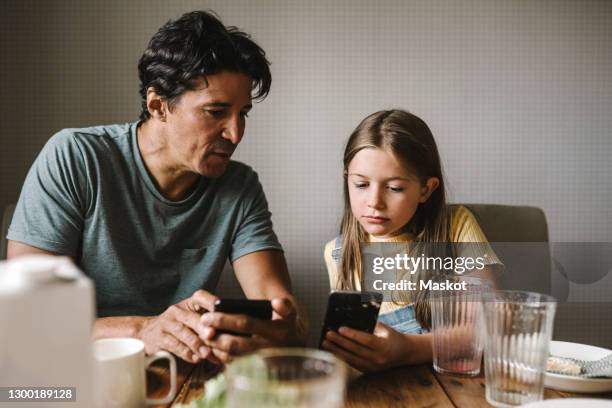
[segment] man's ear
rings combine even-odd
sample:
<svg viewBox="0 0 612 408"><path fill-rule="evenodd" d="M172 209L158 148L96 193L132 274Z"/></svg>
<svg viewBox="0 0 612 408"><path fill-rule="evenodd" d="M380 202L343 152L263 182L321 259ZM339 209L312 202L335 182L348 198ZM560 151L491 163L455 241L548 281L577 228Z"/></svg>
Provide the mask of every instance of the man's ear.
<svg viewBox="0 0 612 408"><path fill-rule="evenodd" d="M421 203L425 203L429 198L433 192L437 189L440 183L440 180L436 177L430 177L426 182L424 186L422 186L421 190L421 194L419 198L419 202Z"/></svg>
<svg viewBox="0 0 612 408"><path fill-rule="evenodd" d="M146 103L148 111L152 118L156 118L162 121L166 120L167 113L168 111L168 107L166 99L157 94L153 87L149 87L147 90L147 99Z"/></svg>

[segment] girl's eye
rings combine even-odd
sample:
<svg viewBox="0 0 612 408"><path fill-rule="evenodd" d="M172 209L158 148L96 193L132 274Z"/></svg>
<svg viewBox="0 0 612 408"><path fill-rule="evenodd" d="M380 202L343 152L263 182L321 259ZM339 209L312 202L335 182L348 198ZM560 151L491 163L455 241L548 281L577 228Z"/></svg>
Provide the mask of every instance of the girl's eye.
<svg viewBox="0 0 612 408"><path fill-rule="evenodd" d="M389 190L393 191L394 192L403 192L404 190L403 188L399 187L388 186Z"/></svg>
<svg viewBox="0 0 612 408"><path fill-rule="evenodd" d="M354 186L359 189L363 189L367 187L369 185L366 183L361 182L363 183L354 183Z"/></svg>
<svg viewBox="0 0 612 408"><path fill-rule="evenodd" d="M249 114L248 116L248 112L241 112L241 116L244 118L248 118Z"/></svg>

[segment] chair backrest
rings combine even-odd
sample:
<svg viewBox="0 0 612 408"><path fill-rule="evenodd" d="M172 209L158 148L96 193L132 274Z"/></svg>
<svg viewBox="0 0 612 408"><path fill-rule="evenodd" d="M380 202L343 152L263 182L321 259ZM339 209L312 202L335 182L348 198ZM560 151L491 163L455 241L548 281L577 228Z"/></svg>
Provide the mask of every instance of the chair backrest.
<svg viewBox="0 0 612 408"><path fill-rule="evenodd" d="M518 206L487 204L461 204L466 207L475 215L487 237L490 242L548 242L548 232L546 218L544 212L539 208L527 206Z"/></svg>
<svg viewBox="0 0 612 408"><path fill-rule="evenodd" d="M504 289L525 290L551 294L552 290L551 283L551 256L548 241L548 231L545 213L540 209L535 207L486 204L462 204L474 214L482 229L497 255L504 264L504 272L499 279L499 286Z"/></svg>
<svg viewBox="0 0 612 408"><path fill-rule="evenodd" d="M0 241L0 260L6 259L7 251L7 241L6 236L12 219L13 213L15 209L15 204L8 204L4 209L2 215L2 220L0 234L1 232Z"/></svg>

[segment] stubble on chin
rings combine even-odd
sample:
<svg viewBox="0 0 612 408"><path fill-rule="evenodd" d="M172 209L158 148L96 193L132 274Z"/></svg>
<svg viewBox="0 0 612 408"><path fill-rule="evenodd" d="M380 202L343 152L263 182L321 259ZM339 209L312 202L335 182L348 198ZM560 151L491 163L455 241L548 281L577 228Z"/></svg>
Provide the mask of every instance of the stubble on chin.
<svg viewBox="0 0 612 408"><path fill-rule="evenodd" d="M201 167L200 175L205 177L212 178L216 178L220 177L224 174L227 169L229 162L228 163L222 164L213 165L207 164Z"/></svg>

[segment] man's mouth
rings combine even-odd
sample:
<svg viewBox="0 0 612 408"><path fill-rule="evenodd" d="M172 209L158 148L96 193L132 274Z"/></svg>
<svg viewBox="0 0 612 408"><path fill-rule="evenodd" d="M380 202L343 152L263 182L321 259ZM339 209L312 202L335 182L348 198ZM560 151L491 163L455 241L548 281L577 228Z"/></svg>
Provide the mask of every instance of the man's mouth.
<svg viewBox="0 0 612 408"><path fill-rule="evenodd" d="M215 151L210 154L225 158L230 158L232 153L216 151Z"/></svg>

